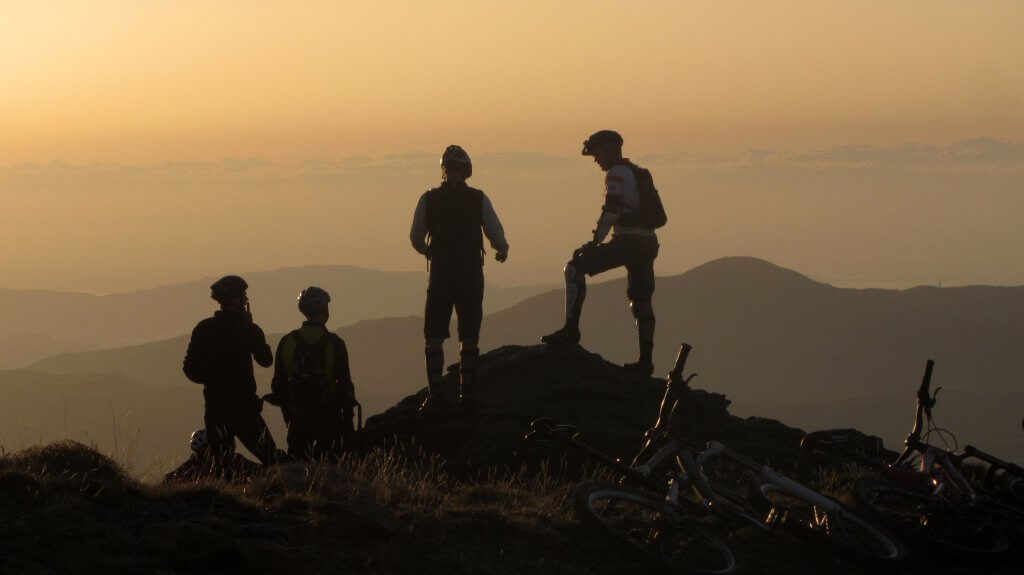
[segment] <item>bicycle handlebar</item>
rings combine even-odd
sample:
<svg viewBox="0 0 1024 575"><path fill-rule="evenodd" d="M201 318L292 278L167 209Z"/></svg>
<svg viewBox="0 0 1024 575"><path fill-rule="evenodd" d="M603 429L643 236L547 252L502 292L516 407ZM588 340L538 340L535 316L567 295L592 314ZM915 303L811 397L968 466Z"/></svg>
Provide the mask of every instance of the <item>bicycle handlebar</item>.
<svg viewBox="0 0 1024 575"><path fill-rule="evenodd" d="M679 404L680 394L687 389L688 381L697 375L693 374L686 379L682 374L692 346L686 343L682 343L673 367L669 374L665 392L660 405L657 420L652 429L666 432L669 425Z"/></svg>
<svg viewBox="0 0 1024 575"><path fill-rule="evenodd" d="M673 367L669 374L669 380L678 380L682 378L682 372L689 354L692 349L692 346L686 343L682 343Z"/></svg>
<svg viewBox="0 0 1024 575"><path fill-rule="evenodd" d="M935 361L930 359L926 361L925 372L923 376L922 381L917 394L918 400L924 407L925 409L930 411L931 407L933 407L935 402L934 396L929 394L929 388L931 383L931 379ZM938 388L935 393L937 394Z"/></svg>
<svg viewBox="0 0 1024 575"><path fill-rule="evenodd" d="M921 435L923 430L923 414L931 421L931 409L935 403L935 396L929 393L934 364L934 360L928 359L926 363L925 370L921 383L917 392L917 396L914 426L904 441L905 448L894 464L900 465L910 457L911 453L919 447Z"/></svg>

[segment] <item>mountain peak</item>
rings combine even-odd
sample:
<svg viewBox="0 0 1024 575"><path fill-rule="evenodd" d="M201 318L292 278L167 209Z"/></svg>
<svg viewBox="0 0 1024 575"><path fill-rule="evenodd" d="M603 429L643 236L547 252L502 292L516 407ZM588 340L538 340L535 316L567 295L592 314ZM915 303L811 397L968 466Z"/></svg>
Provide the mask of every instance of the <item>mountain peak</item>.
<svg viewBox="0 0 1024 575"><path fill-rule="evenodd" d="M793 270L779 266L766 260L750 256L726 256L705 263L687 271L682 275L697 278L702 277L709 280L718 281L730 279L736 279L748 283L797 283L809 286L827 286Z"/></svg>

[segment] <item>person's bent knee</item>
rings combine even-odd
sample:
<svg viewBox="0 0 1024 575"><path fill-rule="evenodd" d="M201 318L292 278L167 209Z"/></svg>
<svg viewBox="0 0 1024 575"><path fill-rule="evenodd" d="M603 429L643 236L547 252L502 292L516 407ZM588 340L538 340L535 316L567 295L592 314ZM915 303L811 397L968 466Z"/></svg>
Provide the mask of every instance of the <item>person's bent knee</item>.
<svg viewBox="0 0 1024 575"><path fill-rule="evenodd" d="M567 284L572 284L579 283L584 280L584 275L577 265L571 262L564 267L564 276Z"/></svg>

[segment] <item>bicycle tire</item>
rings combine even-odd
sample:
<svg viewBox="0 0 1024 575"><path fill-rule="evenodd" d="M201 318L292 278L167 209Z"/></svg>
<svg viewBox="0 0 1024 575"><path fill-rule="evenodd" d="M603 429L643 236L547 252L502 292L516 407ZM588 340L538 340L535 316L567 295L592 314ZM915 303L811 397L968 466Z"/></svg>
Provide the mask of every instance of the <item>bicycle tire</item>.
<svg viewBox="0 0 1024 575"><path fill-rule="evenodd" d="M612 540L635 553L649 563L675 573L697 575L730 575L739 571L741 564L739 556L723 539L709 519L710 515L698 507L687 507L679 517L668 518L664 513L665 498L643 490L608 484L583 484L574 491L574 503L576 514L584 524L603 533Z"/></svg>
<svg viewBox="0 0 1024 575"><path fill-rule="evenodd" d="M853 561L879 568L895 568L908 558L908 550L901 540L890 534L872 522L845 508L836 513L826 513L816 504L773 483L764 482L751 486L753 503L768 516L773 514L785 529L809 543L826 547L828 551L845 557Z"/></svg>
<svg viewBox="0 0 1024 575"><path fill-rule="evenodd" d="M991 523L990 519L982 516L970 509L945 501L926 490L905 484L884 479L862 478L854 484L854 493L858 503L868 513L907 541L948 556L981 559L994 559L1006 554L1010 542L1004 532Z"/></svg>
<svg viewBox="0 0 1024 575"><path fill-rule="evenodd" d="M1024 508L1024 479L1017 477L1012 477L1007 480L1006 491L1008 495L1015 504L1023 508Z"/></svg>

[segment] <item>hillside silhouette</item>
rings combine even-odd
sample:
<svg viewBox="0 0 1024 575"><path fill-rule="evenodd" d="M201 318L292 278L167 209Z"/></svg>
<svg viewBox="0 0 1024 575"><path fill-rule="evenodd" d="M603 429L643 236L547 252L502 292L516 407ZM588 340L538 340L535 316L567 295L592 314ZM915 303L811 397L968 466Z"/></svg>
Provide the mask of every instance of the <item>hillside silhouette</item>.
<svg viewBox="0 0 1024 575"><path fill-rule="evenodd" d="M60 353L71 353L98 350L99 346L63 340L46 335L33 333L24 333L24 334L4 336L0 337L0 370L21 368Z"/></svg>
<svg viewBox="0 0 1024 575"><path fill-rule="evenodd" d="M439 389L440 404L425 416L416 411L425 396L426 389L404 399L385 412L369 419L355 440L362 448L385 446L393 442L414 443L426 452L439 454L448 464L447 470L455 475L472 477L497 468L513 474L521 467L537 470L545 463L555 469L566 458L576 464L579 457L560 446L536 446L521 439L534 418L545 417L576 426L582 440L614 457L629 458L638 450L645 431L654 424L665 387L665 380L635 375L578 346L563 348L545 345L522 346L506 345L479 356L475 406L470 412L457 407L458 374L454 364ZM685 394L674 431L692 445L701 445L713 438L728 442L733 448L755 452L767 460L791 462L802 432L771 420L759 418L742 419L728 414L729 399L722 395L693 388Z"/></svg>
<svg viewBox="0 0 1024 575"><path fill-rule="evenodd" d="M1024 405L1024 365L1017 360L1019 343L1024 340L1024 287L920 287L904 290L835 288L757 258L731 257L711 261L680 275L660 278L654 298L657 321L655 357L656 373L672 365L674 342L691 341L702 350L693 360L693 370L714 376L714 390L731 398L735 413L772 417L806 429L852 427L883 437L888 445L899 444L912 424L914 393L926 359L936 359L935 385L944 387L936 416L942 425L955 431L959 438L1024 462L1024 444L1020 440L1021 410L1010 407ZM635 328L626 304L623 278L590 286L582 321L582 345L616 363L634 361L636 352ZM516 342L530 342L560 323L563 307L561 293L544 293L486 317L481 339L484 347Z"/></svg>
<svg viewBox="0 0 1024 575"><path fill-rule="evenodd" d="M1024 463L1017 406L1024 405L1024 367L1016 359L1016 343L1024 340L1024 287L922 287L906 290L852 289L836 288L756 258L718 259L677 276L659 278L655 301L658 324L655 354L656 374L668 371L678 341L691 341L700 351L690 362L707 389L728 396L734 414L770 417L804 429L855 428L883 438L889 447L899 445L912 423L914 393L926 358L936 359L935 385L943 387L935 418L961 440ZM337 330L349 346L354 380L368 416L382 411L423 388L422 318L414 316L363 321ZM152 385L179 386L184 394L199 395L199 389L184 378L180 371L186 340L182 337L133 347L56 356L34 364L31 369L57 375L110 374ZM635 332L624 295L624 279L591 284L582 323L584 347L617 364L635 359ZM485 317L480 347L485 350L511 344L529 345L562 322L562 291L552 290ZM77 408L109 415L108 400L97 392ZM256 370L261 392L269 390L270 370ZM9 400L1 408L8 417L19 418L20 408ZM448 363L457 360L457 347L447 342ZM168 415L185 421L192 413L174 413ZM281 334L273 332L267 337L273 346ZM0 371L0 388L9 375Z"/></svg>
<svg viewBox="0 0 1024 575"><path fill-rule="evenodd" d="M470 414L451 410L456 379L450 374L442 386L439 410L429 417L414 415L422 393L411 396L372 420L356 438L361 450L338 465L288 463L243 486L216 482L161 486L138 483L116 462L79 443L65 441L0 456L0 503L5 520L0 545L0 570L22 572L72 571L84 559L95 572L233 572L256 573L384 572L407 573L620 573L635 568L632 557L609 551L571 515L568 492L576 463L560 449L529 444L522 438L531 419L544 414L578 425L585 440L612 455L629 456L656 413L665 381L635 376L579 347L562 349L540 346L505 346L480 356L479 408ZM769 420L735 418L727 413L727 398L694 389L687 393L679 433L697 442L715 436L762 458L786 460L795 450L801 432ZM75 536L43 543L54 522L68 527ZM552 473L539 473L543 461Z"/></svg>
<svg viewBox="0 0 1024 575"><path fill-rule="evenodd" d="M375 573L612 574L637 572L641 564L582 525L572 512L570 496L584 462L555 445L532 445L522 438L531 419L542 414L579 426L580 438L612 456L631 457L655 415L665 380L636 376L580 347L504 346L480 356L479 409L467 413L454 408L455 376L448 375L440 389L442 402L431 416L414 415L423 391L370 420L358 437L361 449L338 464L285 463L242 485L216 481L163 485L141 483L114 460L81 443L66 441L0 453L0 571L15 573L83 572L110 573ZM685 394L673 433L696 446L713 437L754 458L784 469L792 463L801 432L773 420L729 415L727 397L698 389L699 376ZM862 575L872 571L842 562L792 537L753 539L743 551L753 571L767 575L835 572Z"/></svg>
<svg viewBox="0 0 1024 575"><path fill-rule="evenodd" d="M50 342L34 349L30 356L49 355L78 350L88 346L115 347L173 338L190 332L196 321L212 313L208 286L217 278L205 278L195 281L145 290L99 296L87 294L31 290L0 289L0 338L21 337L27 334L46 334L65 344ZM426 277L424 272L375 271L349 266L307 266L243 274L251 286L248 291L257 320L267 332L293 329L302 320L295 308L297 292L310 285L318 285L333 294L332 325L345 325L369 319L422 314ZM485 313L509 306L528 296L552 288L548 286L507 287L488 285ZM0 366L21 367L33 362L14 363L15 358L0 354Z"/></svg>

